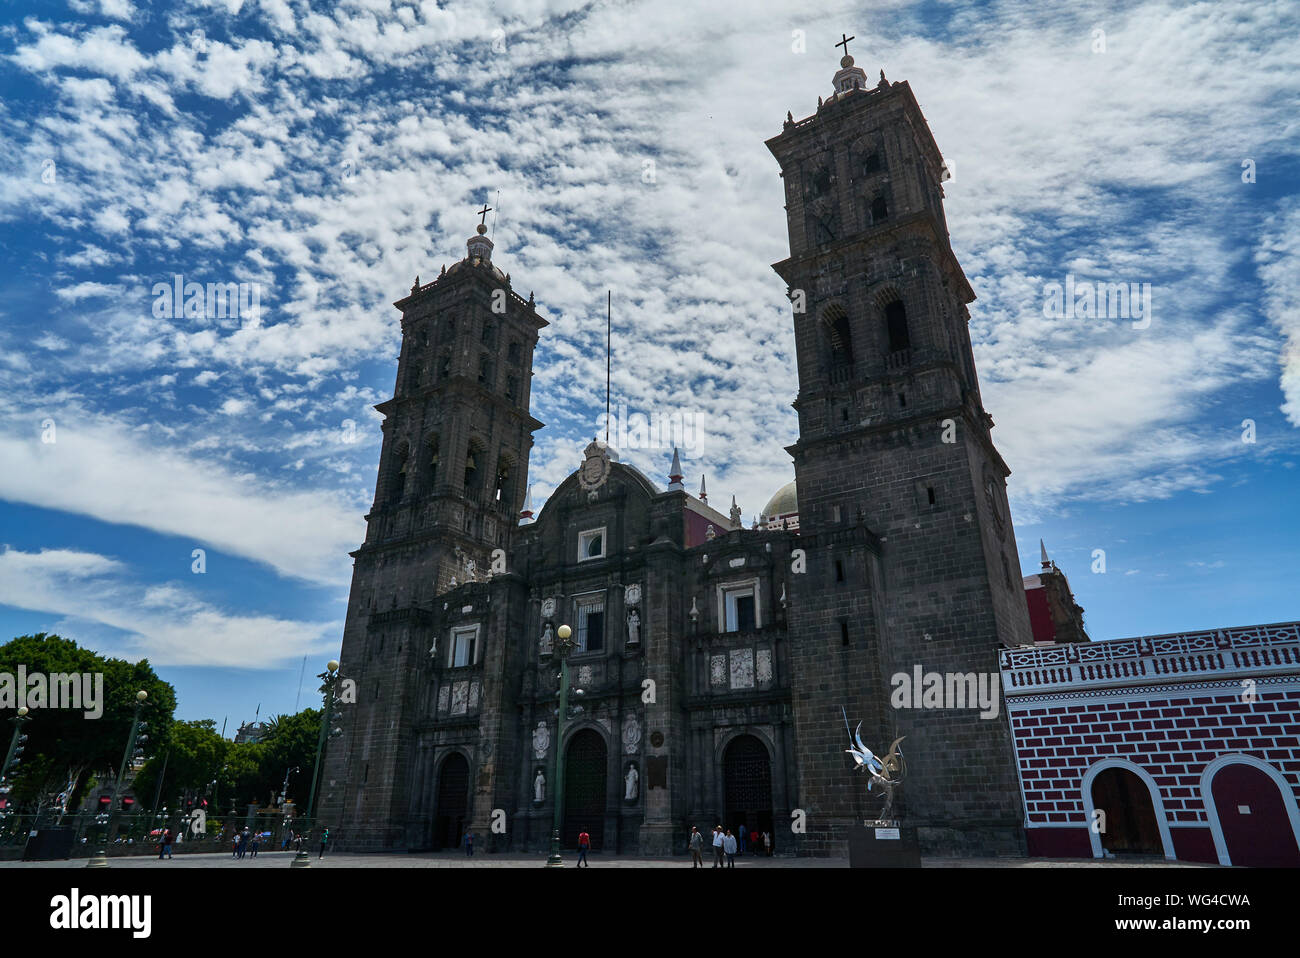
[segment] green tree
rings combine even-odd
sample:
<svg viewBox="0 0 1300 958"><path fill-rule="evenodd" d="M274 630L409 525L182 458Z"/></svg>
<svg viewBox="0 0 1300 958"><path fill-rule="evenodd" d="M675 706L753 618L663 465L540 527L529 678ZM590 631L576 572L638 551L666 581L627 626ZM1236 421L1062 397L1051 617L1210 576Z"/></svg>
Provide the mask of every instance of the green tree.
<svg viewBox="0 0 1300 958"><path fill-rule="evenodd" d="M174 687L158 678L146 659L134 662L101 656L57 635L42 633L18 637L0 647L0 672L16 675L21 664L28 674L83 673L102 674L102 716L88 719L84 710L32 708L31 721L24 727L30 739L15 781L14 795L19 801L48 800L71 785L70 809L78 805L92 775L116 774L131 727L137 691L144 690L149 695L141 716L148 724L145 739L140 743L147 757L155 752L169 731L176 702ZM17 703L4 702L0 708L0 728L9 728L5 721L14 716Z"/></svg>
<svg viewBox="0 0 1300 958"><path fill-rule="evenodd" d="M261 741L266 748L267 772L274 776L273 789L278 794L284 783L285 771L296 766L300 770L290 776L287 797L305 810L311 780L320 725L321 710L308 708L294 715L276 717L274 729Z"/></svg>
<svg viewBox="0 0 1300 958"><path fill-rule="evenodd" d="M202 795L218 776L231 744L219 735L214 720L205 719L194 721L176 722L170 727L167 739L136 776L134 786L137 797L141 802L151 802L155 794L161 777L165 796L172 796L182 792L191 792Z"/></svg>

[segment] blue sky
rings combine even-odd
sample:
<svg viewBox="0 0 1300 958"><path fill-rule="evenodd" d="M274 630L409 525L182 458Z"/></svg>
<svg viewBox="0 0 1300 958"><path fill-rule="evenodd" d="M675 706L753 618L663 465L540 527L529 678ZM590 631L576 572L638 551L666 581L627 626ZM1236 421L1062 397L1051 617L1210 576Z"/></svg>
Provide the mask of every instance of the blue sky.
<svg viewBox="0 0 1300 958"><path fill-rule="evenodd" d="M339 649L351 565L374 489L380 434L374 404L391 395L400 340L394 299L461 256L484 200L494 205L495 261L551 321L537 350L532 411L543 423L530 464L535 506L578 464L602 406L605 289L615 301L613 395L632 412L681 412L705 425L685 471L706 474L715 503L736 495L747 521L793 473L783 447L795 439L793 337L784 286L769 267L787 254L781 181L763 142L830 92L843 31L861 67L910 82L954 175L945 186L951 240L977 294L970 327L994 438L1013 471L1009 488L1023 571L1036 570L1040 536L1069 577L1094 639L1294 619L1300 402L1300 51L1295 4L1074 3L1063 9L1008 3L457 3L271 0L74 0L9 4L0 41L0 636L52 630L110 654L149 658L180 693L180 717L245 720L311 703L320 665ZM1151 323L1045 316L1046 286L1077 280L1152 284ZM181 273L190 282L258 284L260 312L236 317L158 315L154 287ZM623 450L623 457L662 483L671 450Z"/></svg>

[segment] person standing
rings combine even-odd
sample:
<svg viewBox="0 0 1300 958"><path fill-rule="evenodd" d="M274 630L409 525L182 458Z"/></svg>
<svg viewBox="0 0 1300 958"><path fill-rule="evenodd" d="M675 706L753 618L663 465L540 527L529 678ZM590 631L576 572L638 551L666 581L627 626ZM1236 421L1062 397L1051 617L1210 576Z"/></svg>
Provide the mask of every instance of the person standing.
<svg viewBox="0 0 1300 958"><path fill-rule="evenodd" d="M766 856L771 857L772 853L772 837L770 833L764 830L763 835L763 845Z"/></svg>
<svg viewBox="0 0 1300 958"><path fill-rule="evenodd" d="M466 832L464 841L467 857L473 857L473 848L474 836L471 830L467 830Z"/></svg>
<svg viewBox="0 0 1300 958"><path fill-rule="evenodd" d="M714 862L712 866L714 868L724 867L723 858L724 837L721 825L717 825L713 831L713 837L712 842L714 854Z"/></svg>
<svg viewBox="0 0 1300 958"><path fill-rule="evenodd" d="M173 836L170 829L165 829L161 838L161 843L159 859L161 860L165 857L169 859L172 857L172 850Z"/></svg>
<svg viewBox="0 0 1300 958"><path fill-rule="evenodd" d="M244 859L248 850L250 835L250 830L246 826L240 834L240 840L238 856L240 860Z"/></svg>
<svg viewBox="0 0 1300 958"><path fill-rule="evenodd" d="M318 860L323 857L323 854L326 848L329 838L329 828L322 829L323 830L320 842L320 847L318 856Z"/></svg>
<svg viewBox="0 0 1300 958"><path fill-rule="evenodd" d="M737 839L729 828L725 834L723 841L723 847L727 860L727 867L734 868L734 860L737 850Z"/></svg>
<svg viewBox="0 0 1300 958"><path fill-rule="evenodd" d="M582 867L584 864L588 867L587 857L590 847L590 836L584 827L578 837L578 867Z"/></svg>
<svg viewBox="0 0 1300 958"><path fill-rule="evenodd" d="M693 825L688 845L692 858L693 864L693 868L702 867L702 856L703 838L697 827Z"/></svg>
<svg viewBox="0 0 1300 958"><path fill-rule="evenodd" d="M260 833L252 833L250 840L250 857L255 858L257 855L261 836Z"/></svg>
<svg viewBox="0 0 1300 958"><path fill-rule="evenodd" d="M738 854L743 855L746 849L747 839L747 830L743 821L738 827L737 833L738 843Z"/></svg>

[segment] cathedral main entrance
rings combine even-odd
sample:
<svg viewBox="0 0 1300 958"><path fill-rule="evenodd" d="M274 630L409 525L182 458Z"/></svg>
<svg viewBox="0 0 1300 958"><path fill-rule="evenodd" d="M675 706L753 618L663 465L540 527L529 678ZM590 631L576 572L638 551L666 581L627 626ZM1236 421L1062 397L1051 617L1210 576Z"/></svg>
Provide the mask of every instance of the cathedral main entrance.
<svg viewBox="0 0 1300 958"><path fill-rule="evenodd" d="M726 811L723 825L738 835L739 826L743 824L749 833L768 831L774 836L771 778L771 764L767 749L760 740L751 735L742 735L732 740L727 746L723 760L725 804Z"/></svg>
<svg viewBox="0 0 1300 958"><path fill-rule="evenodd" d="M607 749L599 733L591 729L583 729L572 737L566 753L563 844L565 848L576 849L579 834L584 829L590 834L592 850L602 849L607 793Z"/></svg>
<svg viewBox="0 0 1300 958"><path fill-rule="evenodd" d="M458 847L462 840L469 809L469 769L467 760L459 753L452 753L443 762L439 778L433 840L435 849L453 849Z"/></svg>

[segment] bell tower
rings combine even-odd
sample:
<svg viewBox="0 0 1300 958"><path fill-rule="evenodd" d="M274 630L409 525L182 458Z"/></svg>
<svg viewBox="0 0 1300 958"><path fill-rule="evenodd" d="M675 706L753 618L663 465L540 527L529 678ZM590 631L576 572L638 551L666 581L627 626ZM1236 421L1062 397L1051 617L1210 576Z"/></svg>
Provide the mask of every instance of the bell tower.
<svg viewBox="0 0 1300 958"><path fill-rule="evenodd" d="M364 544L354 553L354 569L341 655L341 675L357 683L346 743L329 750L319 799L322 817L344 824L349 848L389 848L404 840L413 760L412 738L428 688L415 680L438 643L433 626L441 595L468 582L487 581L496 549L508 556L526 496L532 433L543 426L529 412L533 352L545 321L537 314L531 293L526 300L513 290L510 277L492 262L493 244L482 221L467 242L467 255L426 285L416 279L408 295L393 304L401 311L402 343L393 397L375 407L384 417L379 471Z"/></svg>
<svg viewBox="0 0 1300 958"><path fill-rule="evenodd" d="M990 684L998 678L998 648L1032 642L1005 485L1010 471L992 443L992 420L982 406L967 324L974 295L951 248L943 207L947 169L908 83L871 82L846 51L830 91L813 115L797 121L789 113L781 133L767 141L784 177L790 257L774 265L792 301L799 380L799 439L792 447L807 572L792 575L791 649L801 794L808 816L807 851L842 855L849 822L874 818L879 801L851 771L841 706L862 726L863 741L882 754L899 735L908 769L900 809L929 854L1008 853L1024 849L1019 793L999 687L997 716L981 718L980 706L952 698L932 708L915 708L911 693L902 705L899 676L949 672Z"/></svg>
<svg viewBox="0 0 1300 958"><path fill-rule="evenodd" d="M427 284L414 283L409 295L393 304L402 311L403 340L393 398L374 407L385 416L379 473L363 551L408 536L429 543L420 577L429 598L468 580L486 577L494 549L507 551L524 502L532 433L543 425L529 415L532 358L539 331L548 324L537 315L531 295L527 301L513 291L509 276L492 263L493 243L481 222L467 244L467 256ZM392 583L397 590L415 583Z"/></svg>

